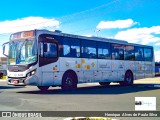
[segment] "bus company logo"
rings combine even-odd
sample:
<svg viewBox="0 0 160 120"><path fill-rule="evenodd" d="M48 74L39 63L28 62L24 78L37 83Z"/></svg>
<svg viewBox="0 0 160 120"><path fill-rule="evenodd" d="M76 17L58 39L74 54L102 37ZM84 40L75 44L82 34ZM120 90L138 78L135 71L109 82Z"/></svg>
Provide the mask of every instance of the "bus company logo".
<svg viewBox="0 0 160 120"><path fill-rule="evenodd" d="M156 97L135 97L135 110L156 110Z"/></svg>

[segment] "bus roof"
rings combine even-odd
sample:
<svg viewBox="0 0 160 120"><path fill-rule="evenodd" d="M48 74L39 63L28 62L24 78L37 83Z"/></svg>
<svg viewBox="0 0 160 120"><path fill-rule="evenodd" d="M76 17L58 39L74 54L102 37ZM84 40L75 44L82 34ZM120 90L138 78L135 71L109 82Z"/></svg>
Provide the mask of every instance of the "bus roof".
<svg viewBox="0 0 160 120"><path fill-rule="evenodd" d="M107 42L120 43L124 43L125 44L129 42L123 40L119 40L108 38L93 36L89 37L85 36L70 34L60 32L62 31L57 30L53 31L43 30L36 30L43 33L47 33L55 35L68 37L75 38L84 39L98 41Z"/></svg>
<svg viewBox="0 0 160 120"><path fill-rule="evenodd" d="M35 29L35 30L37 33L37 35L40 34L38 35L43 34L50 34L54 35L67 37L76 38L89 40L96 41L107 42L111 43L115 43L129 45L139 46L146 47L151 47L154 48L151 46L138 44L130 43L126 42L128 41L122 40L121 40L109 38L100 37L94 36L89 37L85 36L70 34L64 33L58 30L52 31L51 31L44 29Z"/></svg>

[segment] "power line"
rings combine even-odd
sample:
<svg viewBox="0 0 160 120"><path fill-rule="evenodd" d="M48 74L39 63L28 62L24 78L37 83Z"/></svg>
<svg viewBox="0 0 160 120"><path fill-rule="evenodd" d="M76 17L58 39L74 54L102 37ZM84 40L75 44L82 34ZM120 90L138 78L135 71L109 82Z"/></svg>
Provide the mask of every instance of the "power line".
<svg viewBox="0 0 160 120"><path fill-rule="evenodd" d="M61 20L65 19L65 21L68 17L68 19L72 19L74 16L74 20L76 23L77 21L77 20L75 21L75 16L78 15L93 11L99 9L110 5L119 1L121 0L115 0L113 1L112 1L106 4L104 4L100 6L86 10L79 12L69 15L57 18L58 19L56 20L60 19L58 20L63 19ZM115 8L111 8L113 9L107 10L107 12L105 11L101 11L95 14L89 14L88 16L84 16L82 17L81 15L81 19L78 20L83 20L89 17L95 17L96 14L100 15L105 14L114 10L115 10ZM52 19L54 20L46 20L48 21L32 24L30 24L22 26L16 26L13 28L20 27L31 26L33 25L42 24L54 21L57 19ZM90 28L87 27L87 28L81 30L73 31L71 32L80 32L85 30L85 31L90 29L94 29L92 28L94 27ZM74 23L70 21L74 21L73 20L69 20L60 24L64 25L70 23ZM123 8L123 6L117 7L120 9L125 9L127 8ZM9 35L0 34L0 36L7 36ZM12 33L8 33L6 34L10 34ZM95 27L94 28L95 30Z"/></svg>
<svg viewBox="0 0 160 120"><path fill-rule="evenodd" d="M59 20L68 19L69 18L70 19L75 16L78 15L83 14L87 12L89 12L102 8L110 5L120 0L115 0L113 1L112 1L108 3L104 4L100 6L97 6L97 7L86 10L79 12L69 15L57 18L58 21ZM9 28L14 28L23 27L36 25L41 24L52 22L56 20L56 19L52 19L54 20L48 20L43 22L31 24L20 26L11 27ZM70 23L72 21L67 21L69 22L61 23L62 24ZM2 35L6 36L7 35L3 35L7 33L2 34L4 33L0 34L0 36L4 36ZM8 32L7 34L9 34Z"/></svg>
<svg viewBox="0 0 160 120"><path fill-rule="evenodd" d="M113 1L112 1L108 3L104 4L100 6L97 6L97 7L86 10L79 12L69 15L61 17L59 18L61 19L68 18L81 14L85 14L83 13L89 12L102 8L110 5L114 3L119 1L120 0L115 0Z"/></svg>

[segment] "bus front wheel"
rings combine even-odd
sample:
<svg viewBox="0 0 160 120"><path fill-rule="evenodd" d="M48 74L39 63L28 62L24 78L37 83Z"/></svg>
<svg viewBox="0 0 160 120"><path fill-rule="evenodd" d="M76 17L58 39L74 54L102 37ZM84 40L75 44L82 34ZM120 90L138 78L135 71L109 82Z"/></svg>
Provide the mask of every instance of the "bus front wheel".
<svg viewBox="0 0 160 120"><path fill-rule="evenodd" d="M77 80L75 79L77 79L76 75L71 72L66 72L68 73L65 73L62 79L62 84L61 88L64 90L72 90L77 88Z"/></svg>
<svg viewBox="0 0 160 120"><path fill-rule="evenodd" d="M36 86L42 91L47 91L49 87L50 86Z"/></svg>
<svg viewBox="0 0 160 120"><path fill-rule="evenodd" d="M125 76L124 81L120 82L120 85L133 85L133 75L131 71L127 71L125 74Z"/></svg>

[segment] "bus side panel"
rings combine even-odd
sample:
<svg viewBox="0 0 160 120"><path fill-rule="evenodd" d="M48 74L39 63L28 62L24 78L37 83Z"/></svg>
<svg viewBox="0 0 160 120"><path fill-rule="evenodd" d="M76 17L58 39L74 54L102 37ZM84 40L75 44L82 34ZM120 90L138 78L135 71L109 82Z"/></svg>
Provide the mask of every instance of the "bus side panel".
<svg viewBox="0 0 160 120"><path fill-rule="evenodd" d="M71 58L61 57L60 59L59 57L60 65L60 71L64 71L64 72L68 70L79 71L81 71L81 59L79 58Z"/></svg>
<svg viewBox="0 0 160 120"><path fill-rule="evenodd" d="M95 70L94 73L94 82L98 82L102 81L102 72L97 70Z"/></svg>
<svg viewBox="0 0 160 120"><path fill-rule="evenodd" d="M153 77L153 74L152 71L153 73L152 68L154 67L152 63L153 62L145 61L145 78L149 78Z"/></svg>
<svg viewBox="0 0 160 120"><path fill-rule="evenodd" d="M60 63L60 71L64 73L68 70L73 70L76 74L78 78L78 83L82 83L83 81L83 75L81 62L81 58L71 58L67 57L69 58L64 57L60 57L59 59ZM63 75L62 76L63 78Z"/></svg>
<svg viewBox="0 0 160 120"><path fill-rule="evenodd" d="M59 71L59 61L57 61L57 62L45 65L40 68L41 74L41 80L40 78L41 82L41 86L50 86L54 85L54 77L57 71Z"/></svg>
<svg viewBox="0 0 160 120"><path fill-rule="evenodd" d="M102 82L112 81L113 78L111 68L111 60L99 59L98 60L98 66L99 76L100 74L99 78L101 76L101 79L98 80Z"/></svg>
<svg viewBox="0 0 160 120"><path fill-rule="evenodd" d="M135 62L136 70L136 79L143 79L145 76L144 61L137 61Z"/></svg>
<svg viewBox="0 0 160 120"><path fill-rule="evenodd" d="M57 72L59 71L55 72L53 78L54 76L54 85L52 86L61 86L62 84L62 77L64 73L65 72L60 71L62 72Z"/></svg>
<svg viewBox="0 0 160 120"><path fill-rule="evenodd" d="M81 60L82 67L83 75L84 82L93 82L98 81L96 80L100 78L95 77L96 75L95 71L97 71L97 59L83 58Z"/></svg>
<svg viewBox="0 0 160 120"><path fill-rule="evenodd" d="M76 72L78 79L78 83L83 83L84 82L83 77L83 71L76 71Z"/></svg>
<svg viewBox="0 0 160 120"><path fill-rule="evenodd" d="M112 68L112 76L113 76L112 80L115 81L120 81L124 80L124 73L125 75L124 68L124 61L120 60L112 60L112 64L111 62Z"/></svg>

